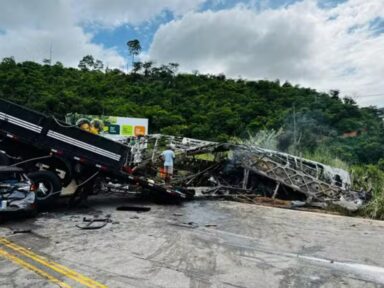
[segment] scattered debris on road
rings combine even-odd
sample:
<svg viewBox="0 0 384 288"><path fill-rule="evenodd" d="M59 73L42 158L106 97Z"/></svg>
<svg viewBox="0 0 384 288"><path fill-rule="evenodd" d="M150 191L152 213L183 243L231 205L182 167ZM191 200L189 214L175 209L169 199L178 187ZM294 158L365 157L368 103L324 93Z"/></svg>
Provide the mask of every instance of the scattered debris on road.
<svg viewBox="0 0 384 288"><path fill-rule="evenodd" d="M151 210L151 208L150 207L138 206L120 206L115 209L118 211L126 211L143 212L147 212Z"/></svg>
<svg viewBox="0 0 384 288"><path fill-rule="evenodd" d="M100 229L104 227L109 223L113 223L113 222L110 215L106 215L106 217L104 218L100 218L96 217L92 218L88 218L84 217L82 222L86 223L84 226L76 225L76 227L81 229L84 230L93 230Z"/></svg>
<svg viewBox="0 0 384 288"><path fill-rule="evenodd" d="M22 230L14 230L13 229L12 234L19 234L28 233L32 233L32 230L30 229L24 229Z"/></svg>
<svg viewBox="0 0 384 288"><path fill-rule="evenodd" d="M175 226L177 226L187 228L197 228L200 226L196 223L192 222L171 222L170 225Z"/></svg>

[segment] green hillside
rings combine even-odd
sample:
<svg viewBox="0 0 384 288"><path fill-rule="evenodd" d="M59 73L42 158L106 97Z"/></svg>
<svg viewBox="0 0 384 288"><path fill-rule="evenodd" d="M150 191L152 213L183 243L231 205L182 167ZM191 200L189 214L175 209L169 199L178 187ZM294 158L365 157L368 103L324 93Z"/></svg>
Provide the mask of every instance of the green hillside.
<svg viewBox="0 0 384 288"><path fill-rule="evenodd" d="M164 133L218 141L227 141L234 137L243 138L262 130L281 130L278 137L278 149L295 153L315 154L320 148L349 163L367 163L375 164L384 158L384 137L383 122L378 116L378 109L374 107L359 108L351 98L340 99L337 91L332 91L328 94L278 81L255 81L226 79L225 75L177 74L178 64L173 64L157 67L150 62L144 63L135 63L134 71L128 75L118 70L103 69L101 61L95 61L92 56L87 56L80 62L79 69L65 67L60 63L51 66L30 62L17 63L11 58L4 58L0 65L0 97L4 98L60 118L69 112L141 117L149 118L151 133Z"/></svg>

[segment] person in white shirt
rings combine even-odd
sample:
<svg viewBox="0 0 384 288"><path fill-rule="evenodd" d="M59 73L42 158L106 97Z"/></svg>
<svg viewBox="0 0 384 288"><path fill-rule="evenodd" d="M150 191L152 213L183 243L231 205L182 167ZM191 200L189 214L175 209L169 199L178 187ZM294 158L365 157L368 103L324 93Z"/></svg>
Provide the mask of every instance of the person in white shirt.
<svg viewBox="0 0 384 288"><path fill-rule="evenodd" d="M175 155L172 145L169 145L167 150L163 151L160 157L164 162L164 167L165 179L167 183L170 179L171 179L173 174L173 170Z"/></svg>

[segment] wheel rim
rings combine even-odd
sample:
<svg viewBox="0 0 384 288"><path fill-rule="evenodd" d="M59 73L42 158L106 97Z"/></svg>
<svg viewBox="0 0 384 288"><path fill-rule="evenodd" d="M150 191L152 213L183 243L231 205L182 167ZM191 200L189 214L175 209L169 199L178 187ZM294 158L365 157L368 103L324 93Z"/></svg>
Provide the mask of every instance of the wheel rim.
<svg viewBox="0 0 384 288"><path fill-rule="evenodd" d="M36 196L39 200L39 198L43 198L51 194L52 190L52 184L50 182L44 181L37 181L37 185L38 189L36 193Z"/></svg>

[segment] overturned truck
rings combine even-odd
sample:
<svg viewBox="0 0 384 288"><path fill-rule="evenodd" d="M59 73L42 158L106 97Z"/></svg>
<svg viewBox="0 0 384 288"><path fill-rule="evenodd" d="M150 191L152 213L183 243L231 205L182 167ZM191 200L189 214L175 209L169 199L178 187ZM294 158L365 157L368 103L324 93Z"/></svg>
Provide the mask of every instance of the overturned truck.
<svg viewBox="0 0 384 288"><path fill-rule="evenodd" d="M88 195L108 191L108 185L114 187L115 182L121 187L135 187L139 190L150 190L154 196L164 200L177 201L187 198L187 195L164 185L154 183L143 177L132 175L128 162L131 152L130 147L105 138L62 123L54 118L13 103L0 99L0 166L16 166L24 169L33 182L41 188L36 195L37 203L43 206L49 204L62 195L69 195L72 203L76 203L85 199ZM120 189L119 192L130 192L130 189Z"/></svg>

